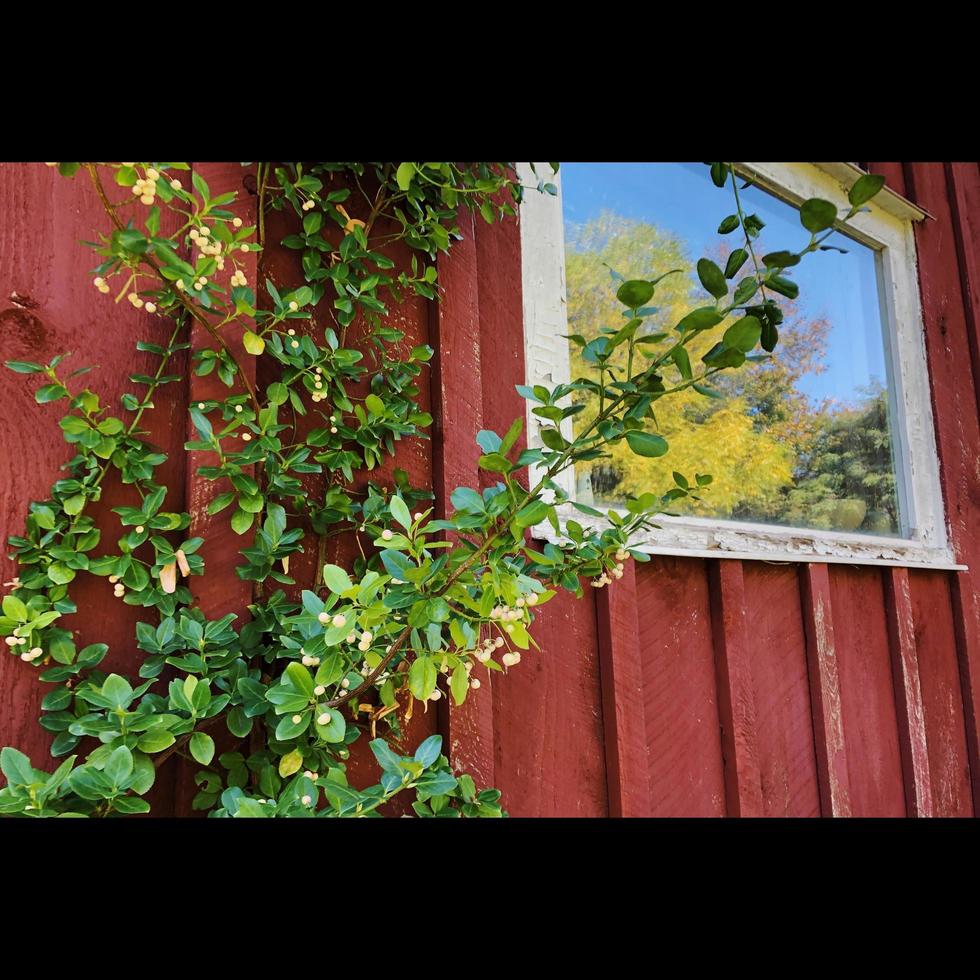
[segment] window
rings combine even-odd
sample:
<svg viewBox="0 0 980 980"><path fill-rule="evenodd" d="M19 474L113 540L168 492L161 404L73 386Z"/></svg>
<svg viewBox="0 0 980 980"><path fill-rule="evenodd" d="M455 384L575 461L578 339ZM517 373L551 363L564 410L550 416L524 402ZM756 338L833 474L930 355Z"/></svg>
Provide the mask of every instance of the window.
<svg viewBox="0 0 980 980"><path fill-rule="evenodd" d="M656 424L673 448L657 460L633 456L625 445L613 447L611 459L593 461L565 474L564 488L574 500L602 508L621 506L625 494L668 490L674 469L686 476L710 472L714 479L701 501L657 520L663 526L643 539L643 550L660 553L956 567L945 535L915 263L913 223L925 215L887 189L861 214L826 242L842 250L811 254L791 273L801 289L797 301L780 298L785 318L774 355L717 375L713 398L690 390L659 403ZM579 345L565 338L572 333L591 339L621 316L610 269L626 278L650 278L677 267L683 271L660 282L642 331L669 330L686 311L710 301L694 270L703 255L724 269L729 251L742 244L740 231L726 237L715 233L721 219L734 210L730 187L715 188L703 163L563 163L556 178L557 197L528 192L521 211L527 382L555 384L584 372ZM765 225L756 243L762 253L806 240L797 207L810 196L841 203L860 170L850 164L751 164L738 164L744 211L758 215ZM717 339L717 330L698 338L704 348L690 351L695 364ZM539 445L539 421L528 409L529 444ZM521 174L527 186L538 183L529 168ZM548 164L536 164L538 177L552 173ZM534 533L550 538L552 529L543 525Z"/></svg>

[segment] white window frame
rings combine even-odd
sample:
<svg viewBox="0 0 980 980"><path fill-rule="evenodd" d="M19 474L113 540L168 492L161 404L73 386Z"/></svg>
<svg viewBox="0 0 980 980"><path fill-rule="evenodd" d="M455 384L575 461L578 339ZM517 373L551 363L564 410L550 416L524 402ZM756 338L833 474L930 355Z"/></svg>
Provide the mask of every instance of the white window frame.
<svg viewBox="0 0 980 980"><path fill-rule="evenodd" d="M879 289L883 302L885 355L889 368L889 399L897 470L896 479L903 533L901 537L860 534L697 517L656 517L660 529L643 532L636 540L639 551L655 554L800 562L807 561L960 569L950 546L945 520L932 412L917 271L913 222L927 216L910 202L885 189L869 204L870 212L859 214L848 223L849 234L878 252ZM527 384L555 385L570 380L565 274L565 262L560 173L554 175L548 163L535 163L536 176L528 164L518 164L518 172L526 189L520 215ZM863 172L853 164L833 163L736 163L736 171L797 207L809 197L821 197L845 205L847 190ZM565 503L558 511L561 519L573 518L584 526L604 528L605 521L588 517ZM527 404L528 446L539 448L542 423ZM575 500L574 476L570 468L555 481ZM552 527L545 522L531 531L537 539L559 540ZM555 197L532 190L541 178L558 186ZM570 418L560 426L567 439L572 437Z"/></svg>

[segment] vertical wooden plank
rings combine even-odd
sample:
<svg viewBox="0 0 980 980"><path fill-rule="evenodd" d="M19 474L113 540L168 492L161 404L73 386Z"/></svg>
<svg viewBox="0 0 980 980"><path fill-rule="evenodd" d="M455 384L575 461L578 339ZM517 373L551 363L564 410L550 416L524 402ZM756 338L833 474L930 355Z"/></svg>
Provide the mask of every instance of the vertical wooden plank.
<svg viewBox="0 0 980 980"><path fill-rule="evenodd" d="M910 592L926 733L934 815L938 817L973 816L968 749L948 575L943 572L916 570L909 575Z"/></svg>
<svg viewBox="0 0 980 980"><path fill-rule="evenodd" d="M971 356L973 384L978 414L980 414L980 167L971 163L948 163L947 171L951 216L959 268L967 338ZM955 576L952 583L954 623L964 700L975 812L980 812L980 587L980 541L974 540L971 548L970 573ZM974 510L980 501L973 497Z"/></svg>
<svg viewBox="0 0 980 980"><path fill-rule="evenodd" d="M953 636L958 658L974 809L980 806L980 582L980 419L977 408L980 395L970 367L976 343L971 341L971 324L977 290L977 269L969 263L975 260L976 228L965 224L964 206L954 214L954 207L966 204L969 173L964 169L949 173L943 164L916 163L906 167L907 182L916 200L936 218L918 223L915 230L933 405L947 520L957 558L971 568L952 577ZM939 787L934 784L934 803L940 813Z"/></svg>
<svg viewBox="0 0 980 980"><path fill-rule="evenodd" d="M593 589L581 601L563 592L535 614L534 636L542 649L525 652L521 664L493 678L492 709L495 781L503 794L506 808L514 816L604 816L608 813L596 627ZM519 227L512 219L489 225L475 218L477 284L463 286L476 296L479 321L479 374L462 377L462 384L482 390L482 426L503 433L515 418L525 415L525 405L514 386L525 382L523 316ZM453 452L475 449L473 439L478 425L473 426L463 447L454 447ZM480 485L496 483L493 474L480 474ZM476 486L478 478L466 475L467 484Z"/></svg>
<svg viewBox="0 0 980 980"><path fill-rule="evenodd" d="M542 650L529 650L520 665L493 679L492 698L496 785L502 790L508 811L515 815L605 815L608 811L602 750L617 751L616 738L602 741L599 670L592 589L581 603L564 593L535 613L534 635ZM476 217L477 305L480 325L479 384L482 391L482 426L502 434L516 418L525 416L525 404L514 387L525 382L524 335L519 222L509 219L489 225ZM633 774L625 774L625 794L638 792ZM480 472L480 484L486 487L497 482L494 474ZM526 446L526 433L521 433L514 451Z"/></svg>
<svg viewBox="0 0 980 980"><path fill-rule="evenodd" d="M253 596L253 583L238 578L234 568L242 562L241 549L250 545L254 536L254 529L239 537L230 526L231 508L212 516L206 510L215 497L231 489L229 480L210 481L197 475L199 467L219 465L217 454L212 452L192 452L186 454L187 465L185 473L187 507L191 520L188 536L201 536L204 540L199 552L205 563L204 576L187 579L196 606L211 620L230 613L236 614L235 628L239 630L250 617L248 606ZM193 169L208 183L211 197L234 191L238 198L227 207L249 227L257 223L256 198L248 192L249 176L254 189L254 167L245 168L236 163L197 163ZM179 816L206 816L192 810L191 803L197 790L192 777L201 767L188 760L175 756L165 764L173 772L175 814ZM239 374L230 390L218 377L217 372L201 377L189 370L186 378L191 404L209 401L223 401L232 395L246 393L248 388ZM237 328L222 335L252 387L256 384L256 358L245 351L241 341L242 330ZM221 348L202 324L194 320L190 333L191 352ZM257 252L235 253L250 286L257 288ZM239 741L223 725L212 731L219 753L233 750ZM234 266L228 261L223 272L215 274L212 279L228 289ZM188 440L199 440L199 436L188 414L182 422Z"/></svg>
<svg viewBox="0 0 980 980"><path fill-rule="evenodd" d="M73 354L63 365L66 373L85 365L94 369L71 383L74 391L88 386L112 413L126 419L119 397L134 386L127 380L130 373L154 373L159 363L157 356L134 350L140 338L165 346L172 332L172 322L97 292L92 285L93 253L81 244L111 225L85 171L69 179L42 164L1 163L0 198L4 204L0 230L0 360L48 361L57 354ZM51 484L65 475L60 467L75 453L64 441L57 420L65 413L66 403L38 406L33 396L39 381L0 367L0 421L4 434L0 450L5 475L0 485L0 582L12 581L16 566L7 557L6 537L23 534L29 501L49 498ZM105 641L111 648L100 669L135 675L142 658L134 643L136 622L150 618L147 610L117 600L105 578L80 574L69 587L79 611L59 623L73 632L77 648ZM9 655L5 646L0 661L0 744L11 744L28 754L36 766L48 769L51 734L38 725L41 700L53 687L37 680L37 670ZM166 509L184 509L183 421L186 416L186 389L173 383L160 389L141 423L148 441L169 457L156 471L157 481L170 487ZM86 507L103 534L91 557L116 553L122 529L112 507L140 503L134 487L123 485L111 467L104 481L102 498ZM156 815L168 815L170 774L161 774L149 797ZM186 374L186 354L178 354L172 362L174 373Z"/></svg>
<svg viewBox="0 0 980 980"><path fill-rule="evenodd" d="M474 439L483 425L478 261L473 213L465 210L459 214L460 241L455 242L449 253L439 258L440 301L433 309L433 396L434 438L438 447L434 461L434 485L437 515L444 517L451 513L450 494L459 486L479 486L478 459L482 452ZM471 774L479 785L495 786L494 767L493 686L491 672L477 667L472 674L483 683L460 707L450 703L441 706L440 719L444 721L448 754L452 765Z"/></svg>
<svg viewBox="0 0 980 980"><path fill-rule="evenodd" d="M969 163L950 163L946 165L953 232L957 255L967 334L971 357L974 390L977 396L977 406L980 413L980 174L976 165Z"/></svg>
<svg viewBox="0 0 980 980"><path fill-rule="evenodd" d="M712 618L717 675L718 703L721 726L727 808L728 816L761 816L765 814L763 802L756 727L756 711L746 625L746 608L743 566L742 561L731 559L712 559L709 566Z"/></svg>
<svg viewBox="0 0 980 980"><path fill-rule="evenodd" d="M542 609L533 629L541 651L528 651L517 666L509 669L494 688L494 709L497 787L502 791L505 807L512 816L553 816L604 817L609 815L606 779L602 702L599 680L597 621L592 588L581 600L563 590Z"/></svg>
<svg viewBox="0 0 980 980"><path fill-rule="evenodd" d="M215 453L196 452L189 455L187 474L187 495L191 524L188 534L205 538L199 553L205 560L205 575L188 581L198 607L209 617L217 618L232 611L238 618L235 625L238 629L248 617L247 605L252 600L252 583L240 580L234 569L242 560L239 551L251 543L253 531L239 537L230 527L231 510L226 510L212 517L207 514L207 507L216 496L231 489L227 480L211 481L198 477L197 470L203 466L219 465ZM212 197L235 190L239 197L228 207L248 226L256 224L255 198L246 191L246 176L251 175L254 182L254 169L226 163L203 163L194 165L194 170L208 182ZM204 378L190 372L189 381L191 403L227 399L230 395L245 393L247 388L240 376L229 390L214 372ZM225 339L250 383L254 386L256 358L246 353L241 342L241 329L227 334ZM195 320L191 333L192 351L221 348L204 327ZM250 285L256 285L258 252L236 255ZM213 278L226 288L233 272L232 263L228 262L223 273L216 273ZM188 416L185 422L188 439L195 440L199 437Z"/></svg>
<svg viewBox="0 0 980 980"><path fill-rule="evenodd" d="M800 569L800 579L812 716L813 715L819 786L822 814L830 816L851 816L849 781L838 670L828 569L826 563L804 563Z"/></svg>
<svg viewBox="0 0 980 980"><path fill-rule="evenodd" d="M974 813L980 813L980 568L973 564L968 572L961 572L950 576L950 586L955 644L957 652L970 768ZM980 562L980 557L974 557L973 562Z"/></svg>
<svg viewBox="0 0 980 980"><path fill-rule="evenodd" d="M640 656L635 562L625 563L623 577L600 591L596 598L600 680L602 699L607 784L609 789L609 816L649 816L651 809L649 789L642 675Z"/></svg>
<svg viewBox="0 0 980 980"><path fill-rule="evenodd" d="M635 566L636 596L649 773L650 815L660 817L709 817L726 815L725 767L719 735L722 729L719 713L707 561L702 559L656 556L650 562Z"/></svg>
<svg viewBox="0 0 980 980"><path fill-rule="evenodd" d="M904 817L907 812L893 672L885 609L881 568L832 564L828 566L836 656L847 759L851 813L855 817Z"/></svg>
<svg viewBox="0 0 980 980"><path fill-rule="evenodd" d="M291 556L289 573L296 584L282 587L289 599L299 602L303 589L316 589L320 562L349 567L364 552L373 550L370 538L352 529L319 540L307 518L289 517L305 530L304 551ZM281 240L301 230L301 220L291 208L268 212L265 222L266 240L257 275L261 299L267 303L264 284L267 277L282 294L305 281L300 251L282 247ZM366 492L369 481L387 495L393 490L395 468L403 468L413 489L432 490L433 442L420 436L396 441L394 456L386 455L374 470L356 470L349 492L356 497ZM383 324L403 332L403 339L392 343L392 353L406 357L414 346L430 343L430 303L421 296L403 294L401 303L391 302ZM326 329L334 329L344 346L364 351L371 350L367 336L373 327L360 315L346 328L340 326L331 303L326 298L313 308L311 319L290 321L299 338L307 334L322 346ZM355 719L365 734L350 746L347 773L352 785L367 786L380 780L380 768L369 747L369 725L363 713ZM401 736L392 742L396 750L410 756L424 739L438 731L438 713L433 703L417 706L410 720L401 719ZM312 429L326 426L337 409L330 401L315 404L309 400L305 417L288 412L283 419L292 426L283 434L291 443L306 437ZM378 238L385 242L377 250L395 263L397 270L409 268L412 252L404 243L384 241L400 229L392 222L383 218L374 226ZM328 473L300 475L304 490L311 499L322 499L332 475ZM262 391L280 376L281 367L267 358L259 361L258 387ZM355 187L345 205L353 217L367 219L371 205ZM422 412L431 412L431 380L424 372L418 379L417 403ZM345 385L349 396L355 403L370 394L371 371L359 380ZM407 796L399 795L384 808L386 817L413 813ZM344 174L323 175L325 193L349 188ZM343 233L337 228L327 231L328 239L336 246ZM392 736L384 721L377 728L378 735ZM377 189L366 181L363 189L371 199ZM350 706L344 712L353 719L354 713Z"/></svg>
<svg viewBox="0 0 980 980"><path fill-rule="evenodd" d="M820 816L820 798L807 668L806 647L797 570L795 566L748 562L744 566L745 619L751 659L752 684L756 714L757 755L761 774L763 807L766 816Z"/></svg>
<svg viewBox="0 0 980 980"><path fill-rule="evenodd" d="M889 568L884 571L885 604L893 669L896 707L898 711L900 744L905 786L906 807L908 816L929 817L934 815L926 729L908 571L904 568Z"/></svg>

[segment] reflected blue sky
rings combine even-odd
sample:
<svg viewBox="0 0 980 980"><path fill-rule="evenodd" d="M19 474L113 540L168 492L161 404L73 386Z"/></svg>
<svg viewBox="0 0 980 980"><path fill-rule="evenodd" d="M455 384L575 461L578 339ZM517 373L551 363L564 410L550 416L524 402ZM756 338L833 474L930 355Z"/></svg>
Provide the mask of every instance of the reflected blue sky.
<svg viewBox="0 0 980 980"><path fill-rule="evenodd" d="M695 163L560 163L564 219L567 226L584 224L606 210L668 230L684 242L691 269L701 256L714 253L720 240L733 247L743 244L740 230L723 237L715 232L722 218L735 210L730 183L723 189L714 187L705 164ZM826 242L848 249L848 254L820 252L806 256L790 275L800 286L799 309L810 318L826 317L830 324L824 373L806 375L797 382L797 388L818 403L828 397L848 402L860 400L862 391L874 380L886 384L883 342L874 251L838 232ZM758 214L766 225L760 236L757 254L781 248L799 249L809 241L809 234L800 224L798 210L755 186L740 192L744 211ZM648 270L651 276L667 270Z"/></svg>

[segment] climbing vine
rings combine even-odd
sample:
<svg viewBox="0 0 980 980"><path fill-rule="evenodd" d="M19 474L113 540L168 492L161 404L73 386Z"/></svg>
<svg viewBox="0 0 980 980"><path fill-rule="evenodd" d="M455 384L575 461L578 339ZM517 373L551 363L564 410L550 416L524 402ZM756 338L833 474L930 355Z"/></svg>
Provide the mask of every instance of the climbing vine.
<svg viewBox="0 0 980 980"><path fill-rule="evenodd" d="M24 534L9 538L19 569L2 602L0 633L9 649L50 686L39 723L54 736L50 753L64 762L48 773L14 748L3 748L0 813L23 816L96 816L143 813L158 768L176 753L197 762L195 808L216 817L368 816L403 792L419 816L504 816L499 792L451 769L438 735L429 737L409 756L396 751L416 704L478 697L482 671L508 672L536 649L532 628L540 608L563 589L581 597L583 579L602 589L622 575L624 561L649 557L629 547L632 536L675 500L707 491L711 475L676 473L666 495L643 494L607 515L569 499L555 478L575 463L599 458L620 441L641 457L662 457L670 447L656 431L656 401L690 387L711 398L710 376L774 351L782 317L776 297L796 297L790 270L879 191L882 179L865 175L851 189L847 208L817 198L802 205L801 221L810 238L799 248L757 256L753 244L763 222L742 210L734 165L710 163L714 183L733 192L733 210L717 231L745 237L723 270L706 258L696 264L709 301L683 318L670 335L643 330L659 280L677 270L651 270L650 279L625 280L611 273L624 322L572 337L591 371L567 384L517 388L531 404L542 446L518 451L523 419L503 433L479 432L480 468L497 476L492 488L456 488L448 520L432 519L432 495L395 470L395 489L354 486L356 474L377 468L405 437L422 437L432 418L418 407L419 381L433 352L426 344L408 350L389 313L409 296L437 301L437 255L451 249L461 208L474 210L487 222L512 220L524 192L555 193L545 181L524 189L507 163L334 163L255 165L258 221L250 228L229 209L236 195L218 194L186 163L60 163L62 176L91 182L105 210L106 226L97 232L93 289L173 322L168 343L135 345L159 359L153 375L133 374L118 413L83 385L84 365L67 372L64 360L6 362L9 369L37 379L36 402L68 404L59 425L74 454L47 500L30 503ZM225 514L238 536L254 532L236 574L255 585L248 623L231 613L212 620L196 605L187 579L207 574L189 514L167 509L168 489L154 477L164 458L140 426L160 386L185 380L172 372L175 355L189 348L193 322L212 342L191 357L196 375L216 374L228 395L189 406L196 438L185 443L200 477L223 484L207 511ZM80 573L106 578L114 599L146 610L135 637L143 656L136 679L99 670L109 648L100 642L77 650L66 618L76 611L70 586ZM280 244L301 254L302 281L250 283L243 256L263 250L269 213L290 213L293 230ZM132 505L116 507L120 536L110 544L88 512L110 473L132 489ZM347 781L348 747L366 731L382 774L379 784L360 789ZM317 582L296 601L286 598L290 558L308 547L317 553ZM359 555L347 568L324 562L326 539L341 532L356 539ZM687 352L693 339L732 320L695 368ZM528 546L525 530L546 521L560 537L540 549ZM568 508L608 519L602 531L585 530ZM322 495L310 496L301 479L311 473L327 477ZM406 247L411 260L402 268L385 254L394 242ZM218 754L213 734L224 728L236 749ZM570 441L559 426L588 408ZM261 359L262 372L245 369L245 358ZM297 416L316 422L301 436Z"/></svg>

